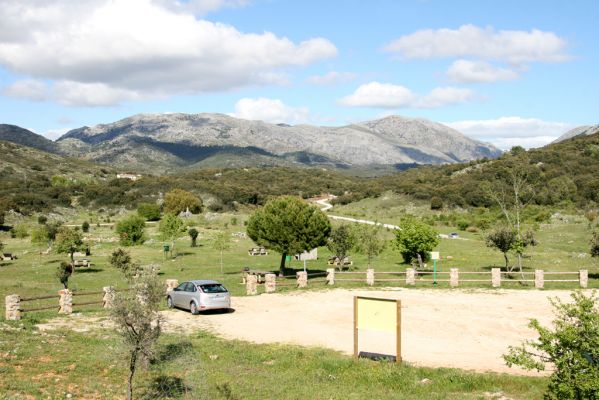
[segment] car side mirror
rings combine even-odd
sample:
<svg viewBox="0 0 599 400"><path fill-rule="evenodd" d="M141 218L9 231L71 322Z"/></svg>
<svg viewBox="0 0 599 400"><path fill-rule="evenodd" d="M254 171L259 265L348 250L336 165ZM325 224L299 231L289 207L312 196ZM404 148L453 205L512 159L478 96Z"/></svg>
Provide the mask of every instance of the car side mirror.
<svg viewBox="0 0 599 400"><path fill-rule="evenodd" d="M180 291L180 289L178 288L174 288L173 291Z"/></svg>

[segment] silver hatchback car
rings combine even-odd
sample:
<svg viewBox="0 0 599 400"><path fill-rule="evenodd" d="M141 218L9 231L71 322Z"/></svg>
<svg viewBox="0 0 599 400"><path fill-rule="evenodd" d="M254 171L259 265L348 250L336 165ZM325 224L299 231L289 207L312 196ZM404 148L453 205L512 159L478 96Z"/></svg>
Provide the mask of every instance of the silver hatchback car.
<svg viewBox="0 0 599 400"><path fill-rule="evenodd" d="M222 309L228 310L231 306L230 294L226 288L218 282L213 280L194 280L182 283L167 294L167 304L169 308L177 307L190 310L192 314L197 314L201 311L205 310Z"/></svg>

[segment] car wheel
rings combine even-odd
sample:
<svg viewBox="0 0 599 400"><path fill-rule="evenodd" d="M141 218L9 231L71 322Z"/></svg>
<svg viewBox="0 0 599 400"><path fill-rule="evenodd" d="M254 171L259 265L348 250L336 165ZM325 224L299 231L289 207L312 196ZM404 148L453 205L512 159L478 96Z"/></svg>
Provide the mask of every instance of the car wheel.
<svg viewBox="0 0 599 400"><path fill-rule="evenodd" d="M172 298L169 295L167 298L167 307L170 309L172 309L174 306Z"/></svg>
<svg viewBox="0 0 599 400"><path fill-rule="evenodd" d="M190 310L193 315L197 315L199 312L197 305L195 302L191 302L190 305Z"/></svg>

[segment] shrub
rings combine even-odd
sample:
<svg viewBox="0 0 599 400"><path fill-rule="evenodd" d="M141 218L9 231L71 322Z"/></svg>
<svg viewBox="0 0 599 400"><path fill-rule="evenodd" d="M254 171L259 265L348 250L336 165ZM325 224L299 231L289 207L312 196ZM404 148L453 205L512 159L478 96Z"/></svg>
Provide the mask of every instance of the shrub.
<svg viewBox="0 0 599 400"><path fill-rule="evenodd" d="M594 257L599 257L599 231L595 231L597 232L594 232L590 242L591 243L591 247L590 252L593 258Z"/></svg>
<svg viewBox="0 0 599 400"><path fill-rule="evenodd" d="M124 246L130 246L142 244L145 240L145 222L144 218L138 215L133 215L118 222L115 228L120 240L120 244Z"/></svg>
<svg viewBox="0 0 599 400"><path fill-rule="evenodd" d="M38 224L43 225L47 223L48 218L44 215L39 215L37 220L38 222Z"/></svg>
<svg viewBox="0 0 599 400"><path fill-rule="evenodd" d="M431 202L430 206L431 210L439 210L443 208L443 200L439 197L435 196L431 198Z"/></svg>
<svg viewBox="0 0 599 400"><path fill-rule="evenodd" d="M464 220L461 220L457 221L457 228L462 231L465 231L470 225L469 221Z"/></svg>
<svg viewBox="0 0 599 400"><path fill-rule="evenodd" d="M396 231L395 246L400 252L406 263L410 262L414 259L420 258L421 262L429 259L429 254L439 242L438 234L433 228L412 217L405 217L400 223L400 229Z"/></svg>
<svg viewBox="0 0 599 400"><path fill-rule="evenodd" d="M90 232L89 231L90 225L88 221L84 221L82 224L81 228L84 233Z"/></svg>
<svg viewBox="0 0 599 400"><path fill-rule="evenodd" d="M140 216L144 218L148 221L155 221L159 220L161 215L160 206L156 204L150 203L142 203L138 205L137 211Z"/></svg>
<svg viewBox="0 0 599 400"><path fill-rule="evenodd" d="M29 235L26 225L20 224L11 228L11 237L14 238L22 239L28 237Z"/></svg>

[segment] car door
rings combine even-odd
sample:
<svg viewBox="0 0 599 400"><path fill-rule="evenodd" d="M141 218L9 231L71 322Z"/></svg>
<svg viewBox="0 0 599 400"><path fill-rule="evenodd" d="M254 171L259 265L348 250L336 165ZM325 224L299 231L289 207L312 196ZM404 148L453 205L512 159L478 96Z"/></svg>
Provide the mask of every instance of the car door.
<svg viewBox="0 0 599 400"><path fill-rule="evenodd" d="M184 282L172 290L171 295L171 297L173 301L174 306L179 307L181 307L183 303L183 299L185 296L185 289L188 283L189 282Z"/></svg>

